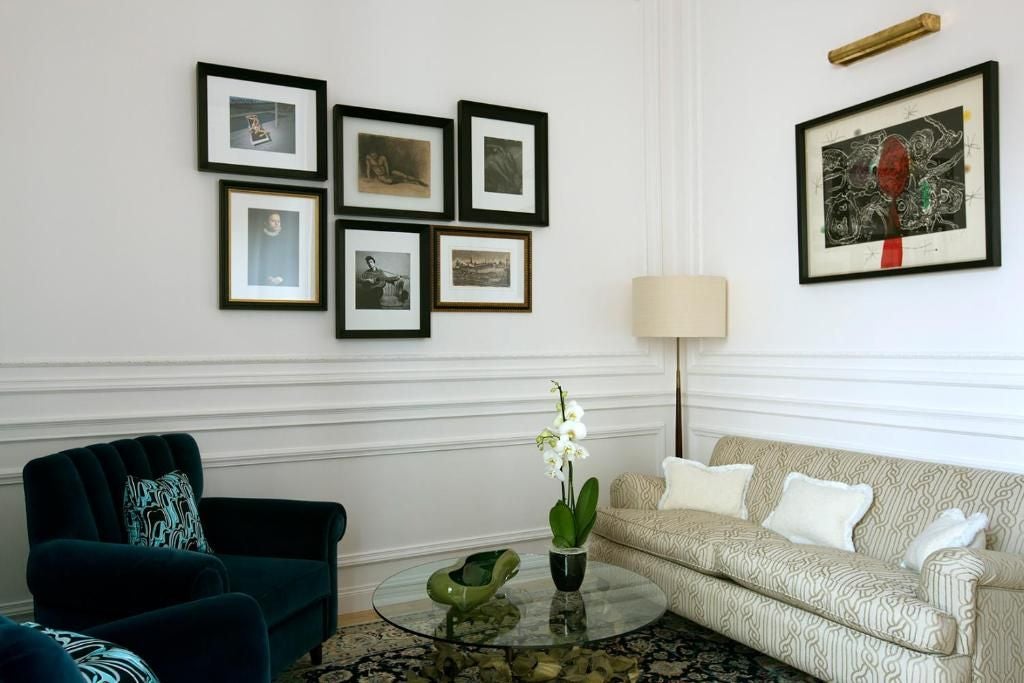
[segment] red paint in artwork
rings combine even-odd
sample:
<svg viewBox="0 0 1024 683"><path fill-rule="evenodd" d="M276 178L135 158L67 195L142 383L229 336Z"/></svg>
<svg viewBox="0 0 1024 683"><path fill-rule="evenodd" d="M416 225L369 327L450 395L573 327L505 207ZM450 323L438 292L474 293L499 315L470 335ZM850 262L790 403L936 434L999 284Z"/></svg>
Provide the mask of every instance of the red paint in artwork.
<svg viewBox="0 0 1024 683"><path fill-rule="evenodd" d="M884 242L881 260L881 268L901 267L903 257L902 240L899 236L900 232L900 224L896 201L898 197L905 189L909 179L910 161L909 152L903 139L897 136L889 136L883 142L877 168L877 173L879 189L891 198L886 229L887 238Z"/></svg>

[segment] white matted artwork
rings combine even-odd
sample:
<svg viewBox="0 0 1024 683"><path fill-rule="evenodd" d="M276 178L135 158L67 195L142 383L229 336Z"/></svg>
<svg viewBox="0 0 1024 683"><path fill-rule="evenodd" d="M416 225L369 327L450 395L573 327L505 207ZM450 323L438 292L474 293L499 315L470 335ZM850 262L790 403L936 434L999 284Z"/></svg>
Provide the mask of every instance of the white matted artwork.
<svg viewBox="0 0 1024 683"><path fill-rule="evenodd" d="M324 81L201 63L197 67L198 81L199 169L204 170L305 179L326 179L326 85Z"/></svg>
<svg viewBox="0 0 1024 683"><path fill-rule="evenodd" d="M221 181L221 308L326 309L324 244L326 211L326 193L325 189Z"/></svg>
<svg viewBox="0 0 1024 683"><path fill-rule="evenodd" d="M548 146L547 113L460 100L459 105L459 219L501 223L540 226L548 225Z"/></svg>
<svg viewBox="0 0 1024 683"><path fill-rule="evenodd" d="M454 218L454 120L336 104L334 108L335 190L335 210L340 214L436 219Z"/></svg>
<svg viewBox="0 0 1024 683"><path fill-rule="evenodd" d="M528 231L493 230L434 227L434 311L512 311L529 312L532 308L532 275L531 252L532 234Z"/></svg>
<svg viewBox="0 0 1024 683"><path fill-rule="evenodd" d="M797 125L800 283L971 267L999 265L998 138L997 63L990 62Z"/></svg>
<svg viewBox="0 0 1024 683"><path fill-rule="evenodd" d="M429 226L338 220L337 225L336 257L337 325L336 337L341 338L430 337L429 316Z"/></svg>

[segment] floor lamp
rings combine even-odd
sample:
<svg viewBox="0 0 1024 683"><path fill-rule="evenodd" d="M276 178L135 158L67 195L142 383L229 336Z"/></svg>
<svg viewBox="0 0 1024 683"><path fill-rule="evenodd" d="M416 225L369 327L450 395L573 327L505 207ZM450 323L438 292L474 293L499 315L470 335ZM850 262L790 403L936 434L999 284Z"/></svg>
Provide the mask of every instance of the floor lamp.
<svg viewBox="0 0 1024 683"><path fill-rule="evenodd" d="M680 367L680 338L725 337L727 313L726 279L714 276L647 276L634 278L632 287L633 303L633 335L639 337L676 338L675 456L681 458L683 454L682 389Z"/></svg>

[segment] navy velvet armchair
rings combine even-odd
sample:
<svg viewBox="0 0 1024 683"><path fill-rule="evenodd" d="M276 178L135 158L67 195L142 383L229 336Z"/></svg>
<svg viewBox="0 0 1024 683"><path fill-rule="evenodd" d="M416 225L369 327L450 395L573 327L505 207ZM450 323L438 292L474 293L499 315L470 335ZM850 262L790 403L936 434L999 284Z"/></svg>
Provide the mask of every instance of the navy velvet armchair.
<svg viewBox="0 0 1024 683"><path fill-rule="evenodd" d="M194 683L198 681L216 681L220 683L270 683L268 636L259 606L251 596L232 593L156 610L88 629L83 634L111 642L140 656L162 683ZM20 626L0 616L0 680L4 683L82 683L83 678L78 667L57 641L39 631Z"/></svg>
<svg viewBox="0 0 1024 683"><path fill-rule="evenodd" d="M265 499L203 498L203 475L198 445L188 433L146 436L68 450L30 461L23 470L30 552L26 579L34 598L36 621L54 628L79 630L149 611L232 591L248 594L260 605L268 630L271 674L275 675L307 652L319 664L322 644L337 629L337 546L346 528L346 510L336 503ZM175 470L186 472L197 499L203 527L214 554L128 545L122 510L123 494L127 475L153 480Z"/></svg>

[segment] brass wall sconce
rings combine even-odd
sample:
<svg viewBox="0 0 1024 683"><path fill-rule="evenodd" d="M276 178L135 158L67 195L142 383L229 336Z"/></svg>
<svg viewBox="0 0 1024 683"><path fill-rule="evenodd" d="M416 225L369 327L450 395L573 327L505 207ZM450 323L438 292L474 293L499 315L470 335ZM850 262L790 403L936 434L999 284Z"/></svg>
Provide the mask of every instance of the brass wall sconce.
<svg viewBox="0 0 1024 683"><path fill-rule="evenodd" d="M901 45L931 33L941 31L941 19L939 15L928 13L924 13L916 17L890 27L866 37L832 50L828 54L829 61L834 64L845 65L861 59Z"/></svg>

